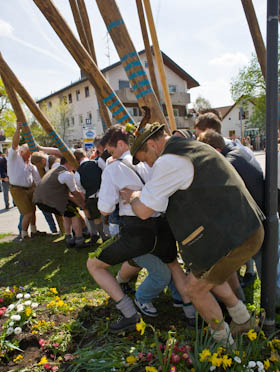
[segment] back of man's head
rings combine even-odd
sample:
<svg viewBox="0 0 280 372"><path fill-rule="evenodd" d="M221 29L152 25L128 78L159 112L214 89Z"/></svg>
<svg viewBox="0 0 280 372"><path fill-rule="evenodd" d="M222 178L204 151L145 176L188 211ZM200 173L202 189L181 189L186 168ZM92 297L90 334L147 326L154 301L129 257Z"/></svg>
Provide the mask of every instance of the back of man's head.
<svg viewBox="0 0 280 372"><path fill-rule="evenodd" d="M85 150L82 148L78 148L80 149L76 149L74 152L74 155L78 162L79 162L83 159L87 157Z"/></svg>
<svg viewBox="0 0 280 372"><path fill-rule="evenodd" d="M222 116L221 112L214 108L206 108L204 109L199 109L199 115L205 114L208 113L212 113L216 115L220 120L221 122L222 120Z"/></svg>
<svg viewBox="0 0 280 372"><path fill-rule="evenodd" d="M63 165L65 165L67 163L67 159L64 157L63 156L60 160L60 164Z"/></svg>
<svg viewBox="0 0 280 372"><path fill-rule="evenodd" d="M204 143L208 144L214 148L218 150L222 150L225 146L225 142L223 136L219 133L212 129L207 129L207 130L201 133L198 138L199 141Z"/></svg>
<svg viewBox="0 0 280 372"><path fill-rule="evenodd" d="M45 153L41 152L34 152L33 154L32 152L31 159L31 163L35 165L41 165L42 163L43 167L46 162L47 156Z"/></svg>
<svg viewBox="0 0 280 372"><path fill-rule="evenodd" d="M195 129L197 129L202 132L208 129L212 129L219 133L221 133L221 121L216 114L212 113L207 113L200 115L196 118L194 126Z"/></svg>

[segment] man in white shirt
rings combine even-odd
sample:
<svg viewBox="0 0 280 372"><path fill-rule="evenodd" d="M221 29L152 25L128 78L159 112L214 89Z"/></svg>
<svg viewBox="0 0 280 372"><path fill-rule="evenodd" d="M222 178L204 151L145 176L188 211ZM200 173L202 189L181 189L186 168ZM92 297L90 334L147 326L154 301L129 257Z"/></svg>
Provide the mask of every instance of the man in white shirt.
<svg viewBox="0 0 280 372"><path fill-rule="evenodd" d="M176 243L167 223L163 217L157 215L144 221L135 216L130 205L123 202L119 197L119 191L125 187L129 187L134 190L140 190L148 179L151 169L143 164L133 167L132 162L132 158L129 152L128 138L128 134L121 125L115 125L106 132L104 139L107 149L115 161L111 162L104 170L102 176L102 181L99 194L98 207L103 215L108 215L112 213L118 202L121 225L120 235L109 247L105 242L106 248L101 253L88 260L87 265L89 272L102 289L104 289L116 303L116 307L121 311L122 316L118 321L111 323L109 327L111 332L117 332L128 329L135 329L135 325L139 320L139 316L135 307L131 299L123 293L120 286L108 269L111 266L139 256L148 253L152 253L161 258L163 262L168 263L175 260L177 253Z"/></svg>
<svg viewBox="0 0 280 372"><path fill-rule="evenodd" d="M34 188L40 181L40 177L37 169L30 161L30 153L27 143L19 147L20 136L20 132L22 128L22 123L18 122L17 127L12 140L12 146L9 150L8 155L7 165L9 181L11 186L10 191L14 201L20 213L23 214L22 227L21 234L22 240L28 239L28 228L31 224L31 236L35 236L40 234L36 228L35 206L32 201Z"/></svg>

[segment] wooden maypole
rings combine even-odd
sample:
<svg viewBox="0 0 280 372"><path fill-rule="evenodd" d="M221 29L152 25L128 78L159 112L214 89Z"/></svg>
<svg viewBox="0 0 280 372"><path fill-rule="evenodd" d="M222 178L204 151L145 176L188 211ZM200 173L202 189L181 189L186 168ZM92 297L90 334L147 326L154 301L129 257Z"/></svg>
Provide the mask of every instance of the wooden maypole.
<svg viewBox="0 0 280 372"><path fill-rule="evenodd" d="M4 85L9 99L14 111L17 118L17 122L21 122L23 126L22 128L22 132L24 139L28 146L31 153L37 151L39 151L39 148L35 141L29 126L28 126L25 114L14 89L10 84L8 79L4 76L6 75L1 75L2 79Z"/></svg>
<svg viewBox="0 0 280 372"><path fill-rule="evenodd" d="M253 0L241 0L246 17L253 41L258 59L261 69L264 80L266 80L266 50L265 46L259 26L257 18L252 1Z"/></svg>
<svg viewBox="0 0 280 372"><path fill-rule="evenodd" d="M103 101L112 113L113 117L121 124L130 123L134 123L132 118L111 87L103 75L98 68L88 52L80 43L76 38L68 25L51 0L33 0L33 1L41 11L62 41L79 66L83 70L94 87L97 93L102 97Z"/></svg>
<svg viewBox="0 0 280 372"><path fill-rule="evenodd" d="M147 30L145 19L144 11L143 7L142 0L136 0L136 2L138 13L142 34L148 65L151 81L153 89L156 95L159 102L160 102L160 97L159 90L156 78L153 60L152 53L149 40L149 36Z"/></svg>
<svg viewBox="0 0 280 372"><path fill-rule="evenodd" d="M99 9L102 17L106 25L123 65L131 85L131 87L134 91L140 107L146 106L150 109L151 115L151 121L153 122L157 121L163 123L167 123L156 96L151 86L146 73L144 69L130 37L115 0L96 0Z"/></svg>
<svg viewBox="0 0 280 372"><path fill-rule="evenodd" d="M160 49L153 17L150 2L149 0L144 0L144 4L147 18L149 26L151 36L153 44L153 51L154 51L158 69L160 76L161 82L169 120L171 131L176 130L176 123L172 106L172 104L168 88L164 67L162 56Z"/></svg>
<svg viewBox="0 0 280 372"><path fill-rule="evenodd" d="M82 44L91 56L93 60L97 66L97 60L92 36L91 29L86 7L84 0L78 0L69 0L77 30ZM111 122L109 114L105 104L97 91L96 95L101 116L107 127L111 127Z"/></svg>
<svg viewBox="0 0 280 372"><path fill-rule="evenodd" d="M76 168L79 166L77 161L71 151L56 132L53 127L50 123L47 118L41 111L38 107L35 102L20 82L3 58L0 52L0 73L3 78L8 81L8 85L12 86L15 90L21 97L30 110L37 119L47 133L49 137L53 142L53 146L54 144L68 161Z"/></svg>

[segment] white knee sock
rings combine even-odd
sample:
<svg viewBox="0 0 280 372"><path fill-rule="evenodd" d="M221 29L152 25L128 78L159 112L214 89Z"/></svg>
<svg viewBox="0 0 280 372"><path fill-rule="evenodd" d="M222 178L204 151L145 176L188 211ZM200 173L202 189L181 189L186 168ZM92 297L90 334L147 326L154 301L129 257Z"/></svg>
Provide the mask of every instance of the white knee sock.
<svg viewBox="0 0 280 372"><path fill-rule="evenodd" d="M250 318L250 315L247 309L247 308L243 302L239 300L237 304L233 307L227 308L229 314L234 322L238 324L243 324L247 322Z"/></svg>
<svg viewBox="0 0 280 372"><path fill-rule="evenodd" d="M219 330L213 330L211 327L210 329L212 336L213 334L213 340L214 338L215 342L220 343L223 345L221 346L233 345L234 341L231 334L229 326L225 321L224 324L224 328Z"/></svg>

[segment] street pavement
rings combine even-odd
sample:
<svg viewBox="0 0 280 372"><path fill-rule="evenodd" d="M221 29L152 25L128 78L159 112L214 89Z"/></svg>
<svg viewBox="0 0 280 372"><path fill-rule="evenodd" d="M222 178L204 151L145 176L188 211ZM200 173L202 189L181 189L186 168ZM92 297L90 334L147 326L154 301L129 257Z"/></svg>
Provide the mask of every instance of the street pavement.
<svg viewBox="0 0 280 372"><path fill-rule="evenodd" d="M6 211L3 198L3 194L1 191L0 196L0 233L11 233L14 235L18 235L18 229L17 227L19 219L19 213L17 207L13 207ZM41 231L45 231L50 233L50 230L46 221L41 211L37 207L36 216L36 221L37 229ZM261 165L263 170L265 169L265 154L262 150L258 152L255 152L255 156ZM12 207L12 199L10 194L10 204Z"/></svg>

